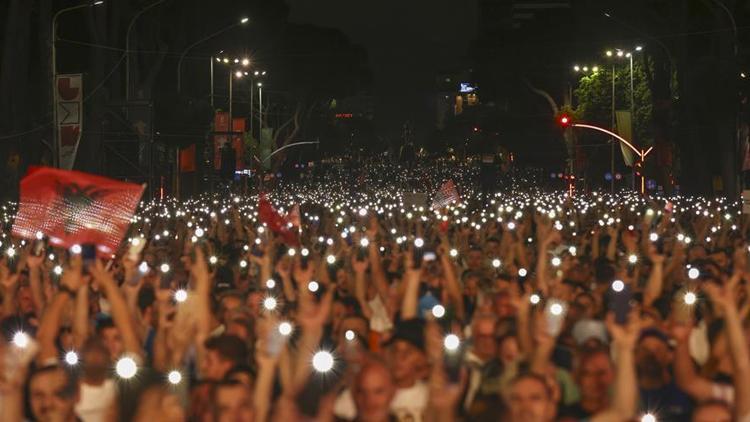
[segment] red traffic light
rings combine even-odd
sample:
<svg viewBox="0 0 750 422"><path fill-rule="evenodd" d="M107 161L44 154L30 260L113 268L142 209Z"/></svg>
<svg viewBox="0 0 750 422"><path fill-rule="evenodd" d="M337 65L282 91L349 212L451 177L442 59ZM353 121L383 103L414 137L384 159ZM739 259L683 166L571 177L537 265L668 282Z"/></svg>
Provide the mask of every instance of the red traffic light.
<svg viewBox="0 0 750 422"><path fill-rule="evenodd" d="M571 123L571 119L568 115L564 114L559 117L559 122L561 126L566 127L570 125Z"/></svg>

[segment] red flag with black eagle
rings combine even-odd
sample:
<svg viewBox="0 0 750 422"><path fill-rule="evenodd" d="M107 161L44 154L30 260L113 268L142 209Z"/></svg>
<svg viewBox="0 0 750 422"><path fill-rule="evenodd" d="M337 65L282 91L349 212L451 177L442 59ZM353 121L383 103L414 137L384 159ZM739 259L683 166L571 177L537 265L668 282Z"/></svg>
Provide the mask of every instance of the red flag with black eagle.
<svg viewBox="0 0 750 422"><path fill-rule="evenodd" d="M259 218L262 223L265 223L272 232L280 236L285 243L290 246L299 246L299 240L296 232L293 228L292 222L285 216L283 216L276 211L268 200L265 195L261 195L259 199Z"/></svg>
<svg viewBox="0 0 750 422"><path fill-rule="evenodd" d="M47 236L51 245L68 248L76 244L95 244L100 254L111 254L116 251L129 226L144 189L144 185L123 182L108 178L87 173L44 167L31 167L20 183L20 195L19 208L13 225L12 234L20 238L33 239L40 232Z"/></svg>

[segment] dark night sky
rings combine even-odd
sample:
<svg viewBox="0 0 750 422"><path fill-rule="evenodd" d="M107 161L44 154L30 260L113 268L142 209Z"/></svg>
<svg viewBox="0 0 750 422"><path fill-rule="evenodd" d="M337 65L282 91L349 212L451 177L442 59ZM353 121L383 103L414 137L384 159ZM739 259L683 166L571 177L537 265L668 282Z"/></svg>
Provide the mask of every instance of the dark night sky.
<svg viewBox="0 0 750 422"><path fill-rule="evenodd" d="M288 0L291 7L291 21L340 29L356 43L361 44L367 49L374 77L378 117L381 128L392 130L407 119L415 120L422 129L432 116L428 114L426 94L433 88L436 71L466 68L468 48L475 35L476 20L476 0L382 0L378 1L326 0Z"/></svg>

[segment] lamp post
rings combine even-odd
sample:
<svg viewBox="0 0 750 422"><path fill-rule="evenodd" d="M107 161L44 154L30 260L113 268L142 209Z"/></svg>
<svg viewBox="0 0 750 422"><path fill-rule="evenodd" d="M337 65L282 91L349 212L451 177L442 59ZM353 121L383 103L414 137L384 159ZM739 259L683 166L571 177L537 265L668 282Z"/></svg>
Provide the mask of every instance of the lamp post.
<svg viewBox="0 0 750 422"><path fill-rule="evenodd" d="M629 60L630 82L630 100L631 132L630 136L635 141L635 123L636 119L635 112L634 87L634 54L643 50L643 47L639 45L634 47L632 51L627 51L620 49L616 49L614 54L610 49L605 54L609 57L625 58ZM613 81L613 104L612 108L613 128L615 127L615 110L614 103L615 89L614 78ZM635 172L632 168L632 189L635 189ZM615 71L615 65L613 61L613 76ZM612 174L614 174L614 165L612 162ZM614 161L614 150L611 157Z"/></svg>
<svg viewBox="0 0 750 422"><path fill-rule="evenodd" d="M238 22L223 28L193 43L183 50L179 58L177 68L177 92L180 93L181 91L181 70L182 62L186 54L193 48L199 44L215 37L237 26L243 25L249 22L249 18L245 17Z"/></svg>
<svg viewBox="0 0 750 422"><path fill-rule="evenodd" d="M52 79L51 83L52 89L52 93L51 100L53 112L53 127L52 132L53 156L53 166L59 167L59 148L57 136L57 105L55 100L56 96L57 61L56 42L57 37L58 19L62 14L72 11L87 7L100 5L104 3L104 0L99 0L62 9L56 12L53 16L51 26L51 67Z"/></svg>
<svg viewBox="0 0 750 422"><path fill-rule="evenodd" d="M255 82L256 78L264 77L266 75L266 71L255 70L250 78L250 122L249 133L253 134L254 105L254 93L256 85Z"/></svg>
<svg viewBox="0 0 750 422"><path fill-rule="evenodd" d="M126 82L126 103L130 98L130 34L132 30L137 19L144 13L150 9L162 3L167 0L157 0L157 1L143 8L136 13L130 21L126 32L125 63L126 70L125 74Z"/></svg>
<svg viewBox="0 0 750 422"><path fill-rule="evenodd" d="M262 138L263 122L263 106L262 89L263 85L261 81L257 83L259 94L259 134L258 141L260 142Z"/></svg>

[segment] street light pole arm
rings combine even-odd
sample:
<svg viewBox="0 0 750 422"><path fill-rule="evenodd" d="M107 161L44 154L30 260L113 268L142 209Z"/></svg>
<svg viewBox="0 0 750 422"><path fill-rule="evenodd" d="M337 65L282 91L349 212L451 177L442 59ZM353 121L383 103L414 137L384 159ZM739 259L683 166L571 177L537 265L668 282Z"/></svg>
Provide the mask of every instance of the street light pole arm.
<svg viewBox="0 0 750 422"><path fill-rule="evenodd" d="M617 139L626 145L635 152L639 156L643 155L640 150L639 150L629 142L622 137L615 133L606 129L599 127L591 125L578 123L575 123L571 126L590 129L602 132L613 137Z"/></svg>
<svg viewBox="0 0 750 422"><path fill-rule="evenodd" d="M157 0L157 1L148 5L137 12L130 21L126 33L126 44L125 48L126 68L126 99L129 99L130 91L130 35L135 23L140 16L147 11L156 6L166 1L167 0Z"/></svg>
<svg viewBox="0 0 750 422"><path fill-rule="evenodd" d="M213 38L233 28L242 24L243 23L235 23L211 34L193 43L183 50L178 60L177 71L177 88L178 94L181 90L181 68L182 62L186 54L193 48L201 43Z"/></svg>

